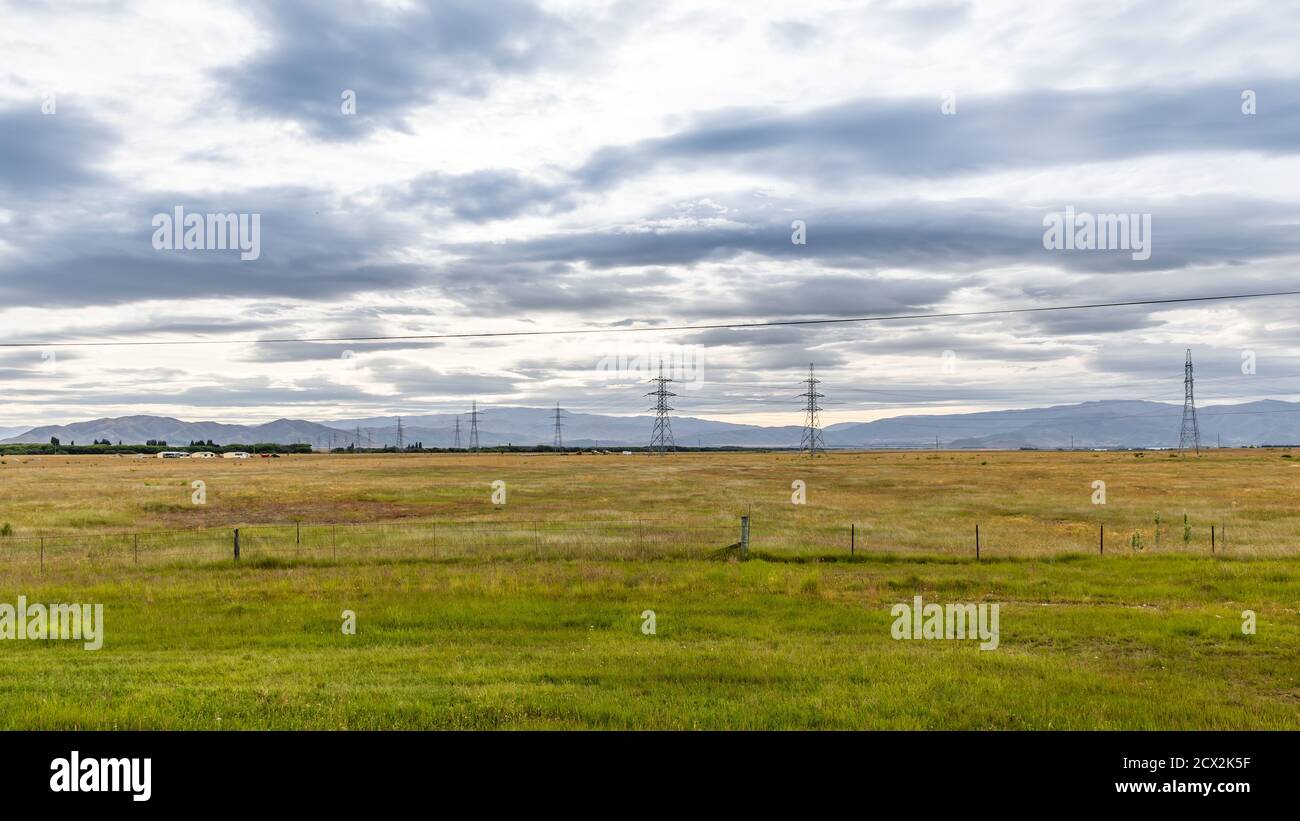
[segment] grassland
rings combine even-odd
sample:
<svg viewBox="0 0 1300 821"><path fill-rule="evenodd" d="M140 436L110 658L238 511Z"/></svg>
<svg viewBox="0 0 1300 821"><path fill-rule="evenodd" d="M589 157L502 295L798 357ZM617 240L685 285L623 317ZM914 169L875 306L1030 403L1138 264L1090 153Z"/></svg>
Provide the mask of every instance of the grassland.
<svg viewBox="0 0 1300 821"><path fill-rule="evenodd" d="M0 468L0 519L13 529L0 548L0 600L103 602L107 634L103 650L89 653L73 642L0 642L0 727L177 728L801 728L1300 728L1300 521L1297 462L1276 451L1230 451L1188 460L1157 454L953 453L835 454L811 464L792 455L566 456L305 456L231 464L87 457L6 457ZM700 535L690 549L645 550L642 542L604 541L585 551L542 549L392 552L269 553L242 561L103 562L70 554L45 567L13 559L18 541L38 535L71 541L105 531L262 527L293 521L389 523L439 521L578 523L659 522L665 518ZM919 593L932 602L992 602L1001 604L1001 647L982 653L972 641L893 641L889 609ZM754 516L754 559L742 562L724 548L745 511ZM1209 556L1209 524L1228 527L1228 547ZM490 482L507 481L508 504L492 505ZM357 612L357 636L340 633L340 613ZM1258 613L1258 634L1242 635L1241 611ZM791 481L807 483L807 505L791 505ZM973 524L980 523L985 560L973 562ZM207 504L190 504L195 479L206 482ZM1094 480L1106 481L1107 505L1092 505ZM643 635L640 615L656 613L657 634ZM858 526L858 553L848 556L848 524ZM1106 556L1094 555L1102 522L1108 535Z"/></svg>

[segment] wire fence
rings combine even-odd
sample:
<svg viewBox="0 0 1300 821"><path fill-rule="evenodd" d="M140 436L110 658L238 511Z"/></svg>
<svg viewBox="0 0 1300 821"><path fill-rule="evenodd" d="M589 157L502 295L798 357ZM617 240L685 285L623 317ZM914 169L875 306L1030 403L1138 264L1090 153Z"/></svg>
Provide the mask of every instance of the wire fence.
<svg viewBox="0 0 1300 821"><path fill-rule="evenodd" d="M703 524L653 520L607 521L416 521L328 524L288 523L204 529L0 538L0 561L11 567L26 566L47 569L87 564L96 565L284 561L421 560L567 558L638 559L704 557L737 542L735 521Z"/></svg>
<svg viewBox="0 0 1300 821"><path fill-rule="evenodd" d="M1145 553L1191 553L1224 556L1258 555L1258 545L1239 543L1243 529L1235 527L1231 543L1227 527L1213 524L1182 534L1174 527L1143 534L1093 523L984 524L957 532L945 527L917 532L892 524L815 522L759 517L751 530L748 518L717 517L704 522L654 518L607 520L414 520L336 524L288 523L180 530L0 537L0 567L38 567L42 570L81 565L151 565L174 563L448 560L576 559L641 560L730 556L787 559L864 559L885 554L904 557L963 556L978 560L1086 553L1118 555ZM1297 548L1275 547L1268 553L1295 553Z"/></svg>

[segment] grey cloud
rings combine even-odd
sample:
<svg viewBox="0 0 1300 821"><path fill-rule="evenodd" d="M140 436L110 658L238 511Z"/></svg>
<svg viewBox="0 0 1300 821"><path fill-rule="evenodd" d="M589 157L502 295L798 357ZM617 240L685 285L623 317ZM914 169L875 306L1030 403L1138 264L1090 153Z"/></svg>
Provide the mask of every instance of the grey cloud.
<svg viewBox="0 0 1300 821"><path fill-rule="evenodd" d="M909 268L965 273L1014 264L1032 263L1072 271L1137 273L1213 264L1235 264L1300 252L1300 238L1287 229L1300 209L1292 203L1210 196L1158 201L1043 203L1031 208L984 200L932 201L910 200L855 210L790 209L777 221L770 212L739 212L728 223L663 227L647 224L587 232L564 232L516 242L456 244L446 248L465 257L464 271L507 266L571 266L581 263L593 269L641 266L682 266L735 260L755 254L796 264L801 260L825 266L849 268ZM1152 214L1152 255L1148 261L1134 260L1132 250L1065 251L1043 248L1043 219L1050 213L1063 212L1068 205L1080 213ZM803 219L807 226L807 244L791 243L791 218Z"/></svg>
<svg viewBox="0 0 1300 821"><path fill-rule="evenodd" d="M575 174L588 186L601 189L662 167L680 171L706 166L735 168L771 175L811 178L826 184L872 175L936 178L951 175L1209 151L1254 151L1270 154L1293 154L1300 150L1300 85L1278 79L1262 83L1250 81L1172 88L1127 88L1099 91L1036 90L999 95L959 95L956 115L942 115L939 98L858 100L794 114L757 110L720 111L673 135L598 150ZM1239 94L1248 87L1269 103L1269 116L1243 116Z"/></svg>
<svg viewBox="0 0 1300 821"><path fill-rule="evenodd" d="M514 391L517 382L516 378L454 371L442 371L396 358L378 358L364 361L361 365L378 380L390 385L403 395L471 396L508 394Z"/></svg>
<svg viewBox="0 0 1300 821"><path fill-rule="evenodd" d="M332 360L342 362L349 359L354 368L375 352L386 351L422 350L441 346L439 342L400 341L382 342L371 341L330 343L304 342L257 343L242 357L242 361L270 363L281 362L328 361Z"/></svg>
<svg viewBox="0 0 1300 821"><path fill-rule="evenodd" d="M488 169L464 174L426 173L416 177L388 197L394 207L404 208L417 207L448 213L459 219L476 222L515 217L524 214L550 214L571 209L576 205L571 185L565 182L549 183L528 178L515 171L507 169Z"/></svg>
<svg viewBox="0 0 1300 821"><path fill-rule="evenodd" d="M51 195L101 180L95 164L118 141L115 133L77 110L69 100L56 99L56 113L47 115L41 112L41 99L33 98L29 104L0 106L0 193L9 198Z"/></svg>
<svg viewBox="0 0 1300 821"><path fill-rule="evenodd" d="M817 37L819 32L816 26L806 21L798 20L786 20L768 23L767 32L768 40L780 47L798 51L810 44Z"/></svg>
<svg viewBox="0 0 1300 821"><path fill-rule="evenodd" d="M505 0L490 3L456 0L416 3L413 8L319 4L302 0L279 0L252 6L258 25L270 33L271 47L242 64L220 70L216 76L243 107L271 118L294 121L316 137L337 140L356 139L380 128L405 130L405 114L446 94L481 96L495 78L531 73L551 63L571 60L573 55L591 51L593 47L562 19L528 2ZM356 114L345 117L341 110L343 90L356 92Z"/></svg>
<svg viewBox="0 0 1300 821"><path fill-rule="evenodd" d="M420 286L426 274L420 266L396 260L389 255L406 240L380 215L362 221L357 210L335 205L330 195L304 188L250 190L228 195L188 195L174 191L116 198L100 190L91 198L97 207L93 217L76 210L43 213L36 228L16 242L16 251L0 263L0 302L48 306L104 305L151 299L218 297L284 297L314 301L367 290L390 291ZM154 214L171 214L177 205L189 213L253 213L261 215L261 258L241 261L238 251L156 251L151 244Z"/></svg>
<svg viewBox="0 0 1300 821"><path fill-rule="evenodd" d="M960 29L968 23L972 7L970 2L916 2L912 0L883 0L872 4L868 10L872 24L889 33L891 43L906 45L914 48L932 45L935 39Z"/></svg>

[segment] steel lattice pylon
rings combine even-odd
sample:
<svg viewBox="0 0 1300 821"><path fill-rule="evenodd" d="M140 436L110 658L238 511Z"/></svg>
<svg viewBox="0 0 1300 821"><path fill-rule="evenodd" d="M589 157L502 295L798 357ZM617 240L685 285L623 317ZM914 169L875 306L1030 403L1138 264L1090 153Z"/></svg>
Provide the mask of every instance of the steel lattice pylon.
<svg viewBox="0 0 1300 821"><path fill-rule="evenodd" d="M652 409L656 414L655 421L649 448L651 452L662 453L675 451L675 445L668 411L674 410L668 404L668 399L677 395L667 390L667 385L674 380L663 375L663 365L661 360L659 364L659 376L648 381L657 385L655 390L645 395L656 397L656 405Z"/></svg>
<svg viewBox="0 0 1300 821"><path fill-rule="evenodd" d="M1179 450L1184 451L1190 446L1199 454L1200 445L1199 432L1194 399L1194 381L1191 351L1187 349L1186 354L1184 387L1185 385L1185 396L1179 443Z"/></svg>
<svg viewBox="0 0 1300 821"><path fill-rule="evenodd" d="M480 448L478 429L478 419L479 413L477 409L477 405L476 400L472 402L472 409L470 415L469 450L473 452L479 452Z"/></svg>
<svg viewBox="0 0 1300 821"><path fill-rule="evenodd" d="M810 362L808 377L804 382L807 386L807 391L799 396L806 400L805 421L800 446L800 455L806 453L810 456L816 456L819 452L824 453L825 447L819 421L819 413L821 409L817 400L825 396L815 389L821 380L815 378L814 367Z"/></svg>

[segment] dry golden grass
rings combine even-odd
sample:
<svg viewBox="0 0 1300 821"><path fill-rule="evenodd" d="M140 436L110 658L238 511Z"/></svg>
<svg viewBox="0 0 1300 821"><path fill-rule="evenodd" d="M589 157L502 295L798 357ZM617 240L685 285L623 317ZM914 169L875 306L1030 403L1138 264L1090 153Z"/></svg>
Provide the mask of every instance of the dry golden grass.
<svg viewBox="0 0 1300 821"><path fill-rule="evenodd" d="M437 521L619 523L628 526L657 520L709 532L707 549L735 541L739 515L753 514L753 549L774 554L840 555L849 553L850 525L856 525L858 551L963 555L973 552L976 523L987 557L1096 551L1100 526L1105 525L1107 552L1133 552L1136 533L1142 552L1209 551L1212 524L1231 555L1287 555L1300 547L1300 460L1276 450L1229 450L1186 459L1165 453L925 452L834 453L814 461L791 454L559 455L312 455L242 461L9 456L0 465L0 527L10 522L14 538L118 531L246 527L260 524ZM492 505L491 482L507 482L508 504ZM206 483L206 505L191 504L192 481ZM806 505L792 504L792 481L806 482ZM1093 505L1093 481L1106 482L1106 505Z"/></svg>

